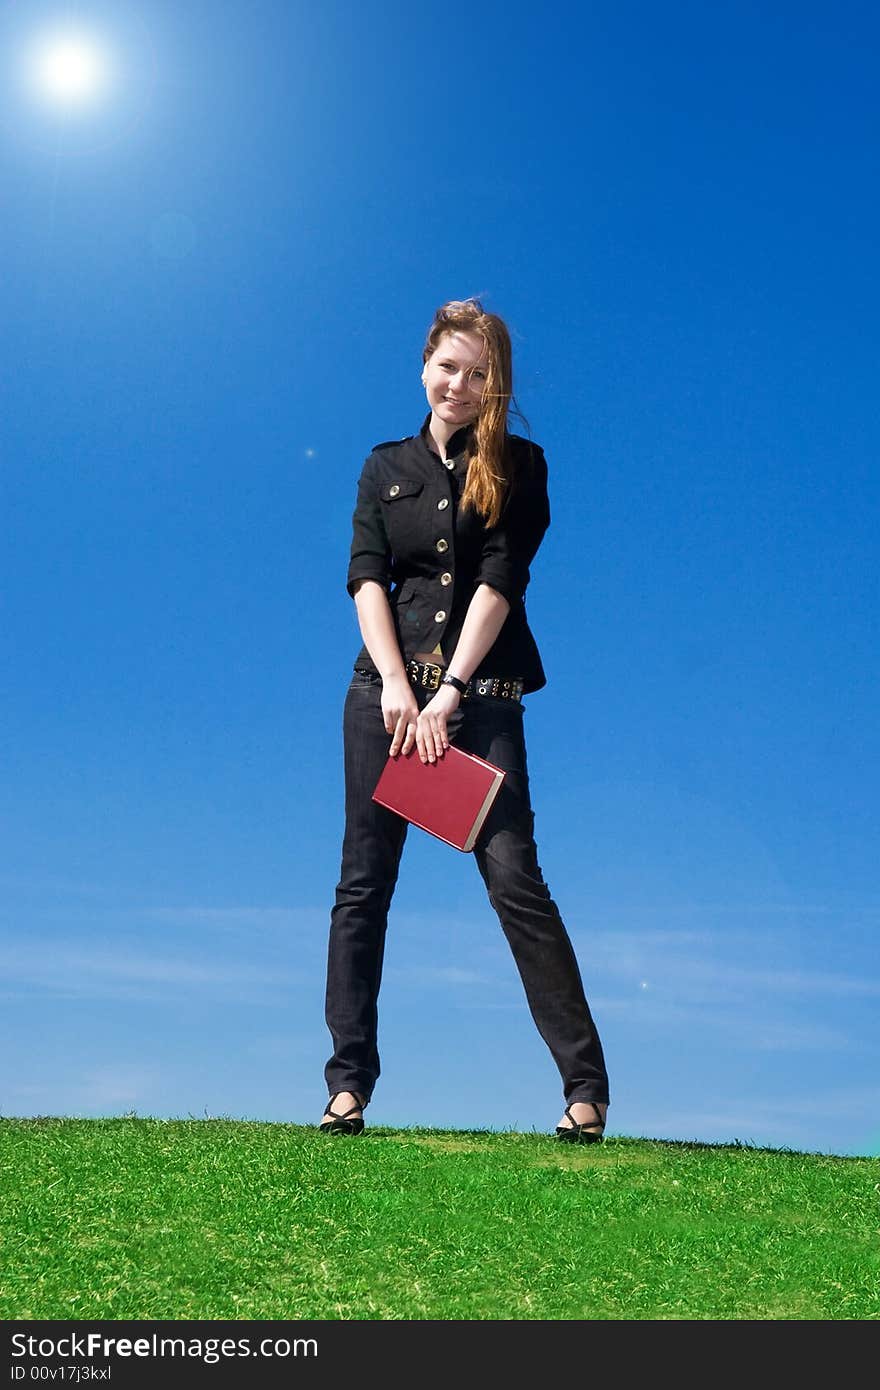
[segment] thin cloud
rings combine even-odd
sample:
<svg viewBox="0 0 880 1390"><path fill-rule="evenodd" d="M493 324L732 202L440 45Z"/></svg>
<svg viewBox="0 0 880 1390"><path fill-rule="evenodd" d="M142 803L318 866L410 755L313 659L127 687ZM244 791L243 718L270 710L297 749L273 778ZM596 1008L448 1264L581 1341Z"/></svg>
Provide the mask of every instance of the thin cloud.
<svg viewBox="0 0 880 1390"><path fill-rule="evenodd" d="M828 1122L864 1125L867 1118L880 1116L880 1090L846 1092L835 1097L817 1097L814 1091L807 1089L797 1097L787 1093L773 1097L752 1095L747 1100L733 1099L720 1105L672 1108L665 1105L661 1111L640 1110L639 1119L641 1132L652 1137L699 1135L704 1141L764 1143L780 1146L779 1132L784 1129L788 1137L786 1142L790 1147L795 1140L806 1149L825 1152L832 1134ZM865 1128L866 1147L870 1147L870 1132Z"/></svg>
<svg viewBox="0 0 880 1390"><path fill-rule="evenodd" d="M494 986L497 982L491 978L474 971L454 966L429 966L423 967L413 966L396 968L388 971L388 978L398 983L412 983L430 986L462 985L469 986L479 986L483 985Z"/></svg>
<svg viewBox="0 0 880 1390"><path fill-rule="evenodd" d="M120 952L72 950L60 951L48 946L9 950L1 957L5 979L67 997L96 994L105 997L126 998L161 986L163 991L170 989L226 994L269 990L279 985L292 985L303 978L295 973L231 960L225 964Z"/></svg>
<svg viewBox="0 0 880 1390"><path fill-rule="evenodd" d="M87 1073L72 1089L72 1094L94 1106L104 1106L126 1104L132 1106L156 1090L160 1077L157 1070L138 1067L116 1066L105 1066Z"/></svg>
<svg viewBox="0 0 880 1390"><path fill-rule="evenodd" d="M201 925L211 928L247 928L272 929L304 926L312 929L318 920L325 928L329 922L329 910L325 908L273 907L249 906L219 907L198 905L167 906L142 909L137 915L146 919L186 926Z"/></svg>
<svg viewBox="0 0 880 1390"><path fill-rule="evenodd" d="M867 999L880 997L880 977L839 972L835 973L765 965L745 966L732 963L720 953L718 935L706 934L695 937L679 932L660 932L616 933L604 930L598 933L580 932L571 934L580 958L594 974L598 969L611 976L632 978L636 983L647 981L652 992L660 990L679 997L709 990L713 996L732 996L735 992L756 991L790 995L817 994ZM782 954L786 944L765 937L764 944L768 953ZM699 956L686 951L674 951L677 946L701 947Z"/></svg>
<svg viewBox="0 0 880 1390"><path fill-rule="evenodd" d="M712 1037L733 1039L737 1050L751 1052L840 1052L864 1049L864 1042L857 1035L817 1023L804 1024L794 1020L767 1020L765 1009L752 1000L753 1007L744 1008L719 994L709 1003L670 998L650 999L645 993L634 990L628 995L601 996L588 992L594 1012L601 1018L624 1020L630 1026L667 1038L675 1032L690 1036L697 1032L707 1046Z"/></svg>

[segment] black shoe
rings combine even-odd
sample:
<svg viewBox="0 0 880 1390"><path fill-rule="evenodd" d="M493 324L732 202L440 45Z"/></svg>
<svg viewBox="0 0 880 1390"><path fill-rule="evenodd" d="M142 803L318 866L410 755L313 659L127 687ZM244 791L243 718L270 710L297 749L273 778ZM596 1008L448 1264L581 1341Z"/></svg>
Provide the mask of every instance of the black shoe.
<svg viewBox="0 0 880 1390"><path fill-rule="evenodd" d="M566 1106L564 1112L572 1122L571 1127L557 1126L555 1133L558 1140L569 1143L586 1144L602 1142L604 1133L605 1123L596 1104L592 1102L575 1102L571 1103L590 1104L595 1111L601 1128L597 1131L594 1124L589 1128L583 1123L578 1123L574 1118L570 1106Z"/></svg>
<svg viewBox="0 0 880 1390"><path fill-rule="evenodd" d="M342 1134L352 1136L361 1134L364 1129L364 1122L362 1116L353 1119L349 1118L356 1111L361 1111L365 1108L366 1102L362 1102L354 1091L350 1093L355 1096L356 1103L345 1112L340 1114L332 1110L332 1104L342 1092L330 1096L326 1112L334 1118L322 1122L319 1126L320 1131L329 1134Z"/></svg>

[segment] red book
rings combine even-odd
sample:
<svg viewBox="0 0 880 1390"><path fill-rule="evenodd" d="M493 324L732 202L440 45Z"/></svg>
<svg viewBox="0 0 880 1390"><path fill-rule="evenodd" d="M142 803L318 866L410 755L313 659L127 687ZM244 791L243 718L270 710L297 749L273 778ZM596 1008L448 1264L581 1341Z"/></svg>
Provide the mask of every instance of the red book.
<svg viewBox="0 0 880 1390"><path fill-rule="evenodd" d="M443 756L434 763L422 763L415 747L408 754L389 757L372 795L373 799L417 826L465 853L472 849L481 828L500 790L505 775L503 770L473 754L463 751L451 743Z"/></svg>

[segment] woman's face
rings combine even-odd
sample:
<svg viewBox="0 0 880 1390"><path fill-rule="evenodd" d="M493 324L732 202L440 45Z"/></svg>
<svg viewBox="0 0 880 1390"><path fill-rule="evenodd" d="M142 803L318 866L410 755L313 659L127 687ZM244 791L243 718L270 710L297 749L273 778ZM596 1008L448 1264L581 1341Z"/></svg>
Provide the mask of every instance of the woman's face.
<svg viewBox="0 0 880 1390"><path fill-rule="evenodd" d="M485 343L478 334L468 331L444 333L437 347L424 365L422 379L430 408L435 416L456 428L471 423L478 415L487 379L488 361Z"/></svg>

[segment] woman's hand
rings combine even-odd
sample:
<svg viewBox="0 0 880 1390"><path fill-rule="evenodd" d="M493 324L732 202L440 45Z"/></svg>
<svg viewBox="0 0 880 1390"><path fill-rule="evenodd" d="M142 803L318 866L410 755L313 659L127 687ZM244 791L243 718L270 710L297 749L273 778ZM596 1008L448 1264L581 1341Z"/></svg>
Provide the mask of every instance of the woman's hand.
<svg viewBox="0 0 880 1390"><path fill-rule="evenodd" d="M461 699L460 693L452 686L441 686L418 716L415 731L415 740L421 761L433 763L444 754L449 745L449 739L447 729L447 718L457 709ZM408 749L404 746L404 753Z"/></svg>
<svg viewBox="0 0 880 1390"><path fill-rule="evenodd" d="M411 749L416 737L416 726L419 715L418 705L411 685L405 674L386 677L383 681L381 700L381 706L386 732L393 736L389 752L392 757L402 751L406 753Z"/></svg>

